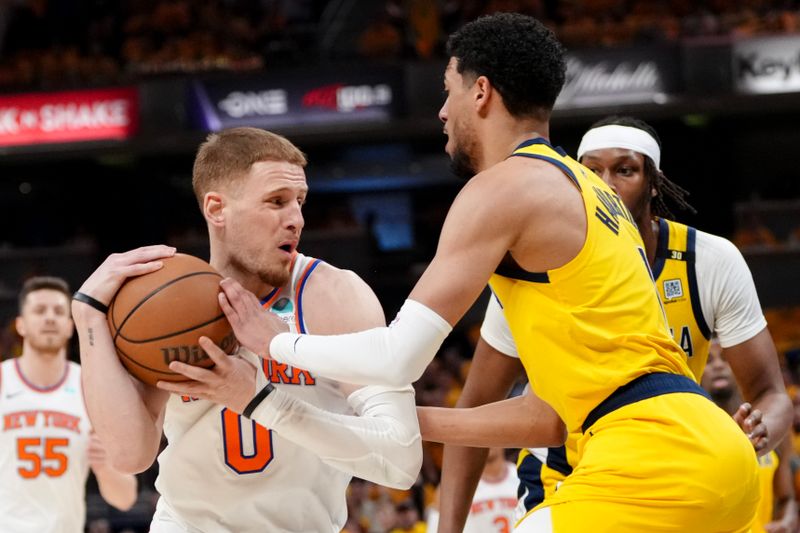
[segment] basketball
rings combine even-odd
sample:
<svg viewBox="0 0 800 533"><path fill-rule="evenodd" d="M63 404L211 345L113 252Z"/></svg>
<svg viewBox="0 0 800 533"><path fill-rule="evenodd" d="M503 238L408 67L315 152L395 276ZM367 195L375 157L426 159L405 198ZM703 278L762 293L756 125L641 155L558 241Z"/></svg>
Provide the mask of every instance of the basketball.
<svg viewBox="0 0 800 533"><path fill-rule="evenodd" d="M155 272L128 279L122 286L110 304L107 318L117 353L126 370L143 382L154 386L158 380L171 381L186 381L186 377L169 369L169 363L176 361L207 368L213 366L213 362L197 343L201 336L207 336L229 354L237 344L230 325L218 303L219 283L222 278L206 261L190 255L177 254L163 260L163 267Z"/></svg>

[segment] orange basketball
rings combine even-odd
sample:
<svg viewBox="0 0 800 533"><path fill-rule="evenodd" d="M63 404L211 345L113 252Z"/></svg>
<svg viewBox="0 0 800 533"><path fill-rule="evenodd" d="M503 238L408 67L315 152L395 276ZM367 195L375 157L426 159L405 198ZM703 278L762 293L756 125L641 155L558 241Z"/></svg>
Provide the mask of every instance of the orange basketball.
<svg viewBox="0 0 800 533"><path fill-rule="evenodd" d="M202 336L207 336L229 354L237 344L230 325L220 307L218 301L220 275L206 261L190 255L177 254L163 260L163 267L152 273L128 279L122 286L110 304L107 318L118 356L128 371L143 382L154 386L158 380L173 381L185 381L185 377L168 369L169 363L175 360L207 368L213 366L213 362L199 345L197 340Z"/></svg>

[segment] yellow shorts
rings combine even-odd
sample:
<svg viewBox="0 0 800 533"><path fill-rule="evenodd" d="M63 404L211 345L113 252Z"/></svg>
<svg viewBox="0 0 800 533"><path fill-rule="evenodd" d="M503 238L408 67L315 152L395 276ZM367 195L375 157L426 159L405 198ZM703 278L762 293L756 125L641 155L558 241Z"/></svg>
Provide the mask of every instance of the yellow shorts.
<svg viewBox="0 0 800 533"><path fill-rule="evenodd" d="M544 508L554 532L629 533L655 532L706 533L747 532L755 517L759 496L758 465L752 445L731 417L705 397L692 393L669 393L635 402L615 410L596 421L578 442L578 465L552 496L519 522L519 531L548 531L544 528L526 527L526 521L537 521L531 515Z"/></svg>

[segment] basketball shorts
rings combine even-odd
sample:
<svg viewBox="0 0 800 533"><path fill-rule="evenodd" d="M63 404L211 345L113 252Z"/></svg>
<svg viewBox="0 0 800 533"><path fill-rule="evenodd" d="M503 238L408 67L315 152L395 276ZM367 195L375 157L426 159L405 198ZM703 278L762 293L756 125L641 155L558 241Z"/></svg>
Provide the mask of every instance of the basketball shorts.
<svg viewBox="0 0 800 533"><path fill-rule="evenodd" d="M660 395L625 405L603 416L589 426L578 442L578 464L572 473L545 502L526 515L517 525L516 532L599 533L639 533L643 532L718 533L748 532L754 519L759 498L758 469L755 451L742 431L729 415L701 394L678 392Z"/></svg>

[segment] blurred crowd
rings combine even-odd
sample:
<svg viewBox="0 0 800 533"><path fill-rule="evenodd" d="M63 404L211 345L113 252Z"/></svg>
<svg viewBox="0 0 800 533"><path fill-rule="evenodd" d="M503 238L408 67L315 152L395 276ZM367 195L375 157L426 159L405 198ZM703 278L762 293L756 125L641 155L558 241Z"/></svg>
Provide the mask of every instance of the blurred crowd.
<svg viewBox="0 0 800 533"><path fill-rule="evenodd" d="M347 27L354 35L355 46L339 46L338 55L386 60L442 58L446 35L478 16L504 10L531 14L546 23L569 49L623 46L701 37L738 36L797 32L800 27L800 1L791 0L387 0L382 8L374 9L376 2L353 2L353 11L364 12L363 20L353 21L352 12L325 9L333 2L322 0L213 0L201 3L184 0L125 0L117 3L104 0L13 0L0 2L0 91L91 86L133 82L142 76L215 71L250 71L303 62L312 64L332 55L323 49L331 28Z"/></svg>

